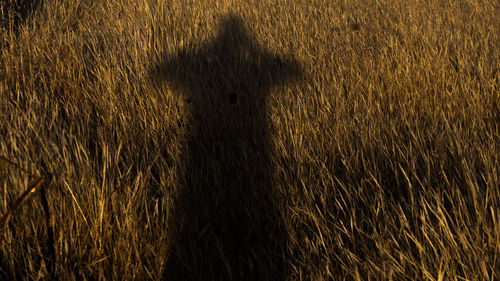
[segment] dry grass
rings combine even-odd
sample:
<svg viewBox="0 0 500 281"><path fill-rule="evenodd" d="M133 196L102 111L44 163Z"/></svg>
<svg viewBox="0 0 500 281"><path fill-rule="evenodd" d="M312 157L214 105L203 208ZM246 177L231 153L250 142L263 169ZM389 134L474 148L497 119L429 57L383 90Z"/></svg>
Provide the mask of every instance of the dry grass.
<svg viewBox="0 0 500 281"><path fill-rule="evenodd" d="M38 176L58 174L46 189L55 229L55 278L63 280L105 280L182 279L228 280L242 277L285 280L498 280L500 264L500 71L500 4L495 0L361 1L327 0L299 1L181 0L46 0L32 13L1 0L0 55L0 154ZM0 245L0 280L51 279L46 261L49 245L42 203L35 197L14 212ZM251 41L271 55L240 70L234 65L247 57L245 52L226 57L222 50L238 47L238 38L218 46L208 43L216 39L228 14L240 19ZM5 214L31 182L19 170L6 164L1 172L0 214ZM250 111L233 112L219 101L207 103L202 94L224 94L236 85L243 94L266 94L266 99L237 101ZM273 71L263 74L252 69L275 69L271 57L296 63L302 74L276 85ZM177 56L176 66L171 58L189 51L198 51L199 65L184 54ZM210 47L221 52L210 58Z"/></svg>

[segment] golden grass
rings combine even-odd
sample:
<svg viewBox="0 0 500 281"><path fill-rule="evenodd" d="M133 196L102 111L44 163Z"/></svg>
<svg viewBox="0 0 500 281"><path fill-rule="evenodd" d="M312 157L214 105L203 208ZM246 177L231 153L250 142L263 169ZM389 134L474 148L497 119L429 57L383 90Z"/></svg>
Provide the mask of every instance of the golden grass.
<svg viewBox="0 0 500 281"><path fill-rule="evenodd" d="M235 279L243 272L280 280L498 280L500 264L500 93L500 5L494 0L450 1L387 1L299 0L261 1L221 0L188 1L128 0L46 0L30 15L0 2L2 14L0 33L0 154L35 175L57 174L46 191L54 221L55 277L62 280L105 279L117 280L176 279L185 271L201 280L203 267L212 270L205 280ZM239 130L260 128L265 145L250 144L245 158L221 156L247 172L234 172L256 190L239 190L249 197L214 186L214 182L232 183L223 165L217 179L205 180L219 165L206 142L231 144L214 133L225 128L205 128L194 110L201 105L195 94L204 90L182 89L155 72L169 56L206 46L221 31L220 23L230 15L239 17L254 43L275 56L298 62L302 75L268 90L264 123L228 121L230 132L247 141ZM50 247L41 200L30 200L13 213L0 246L0 279L51 279L46 259ZM242 257L194 247L178 233L204 231L193 245L232 244L227 235L241 242L236 229L216 230L193 225L203 213L213 214L213 210L228 213L221 218L247 214L251 220L264 221L254 228L274 228L268 242L257 239L254 256L245 251ZM18 169L10 169L6 163L1 175L0 215L6 213L30 183ZM203 117L223 118L230 114L207 104ZM236 78L216 76L210 86L223 89ZM263 198L256 174L263 172L270 189ZM242 84L261 83L259 73L247 72ZM206 70L215 58L208 57L198 65ZM195 82L200 82L200 72L187 72ZM259 162L260 147L265 151L265 165ZM176 273L172 268L178 261L185 262ZM230 257L222 267L213 261ZM212 222L220 226L231 226L232 219L227 222ZM191 180L198 189L189 194ZM217 207L219 201L232 203ZM185 65L169 66L185 70ZM235 150L222 147L222 153Z"/></svg>

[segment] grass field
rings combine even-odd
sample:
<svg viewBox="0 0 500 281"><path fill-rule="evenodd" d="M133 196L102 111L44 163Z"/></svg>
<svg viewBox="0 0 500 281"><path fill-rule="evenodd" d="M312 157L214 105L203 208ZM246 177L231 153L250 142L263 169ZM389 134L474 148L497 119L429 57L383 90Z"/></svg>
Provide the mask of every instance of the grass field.
<svg viewBox="0 0 500 281"><path fill-rule="evenodd" d="M494 0L367 0L258 0L49 0L39 1L1 0L0 5L0 207L0 215L13 212L0 236L0 280L500 280L500 3ZM12 207L24 191L36 183L40 184L18 208Z"/></svg>

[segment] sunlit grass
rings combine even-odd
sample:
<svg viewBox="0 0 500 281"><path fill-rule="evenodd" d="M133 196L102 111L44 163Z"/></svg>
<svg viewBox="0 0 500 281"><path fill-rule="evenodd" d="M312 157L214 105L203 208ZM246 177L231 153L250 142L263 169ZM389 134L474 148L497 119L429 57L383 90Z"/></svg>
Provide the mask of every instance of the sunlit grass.
<svg viewBox="0 0 500 281"><path fill-rule="evenodd" d="M500 269L500 134L499 127L500 7L497 1L347 1L335 0L293 1L246 1L62 0L43 2L32 15L2 17L0 32L0 154L36 175L58 174L46 191L54 220L56 261L55 273L60 280L101 279L165 279L165 263L175 242L171 213L183 180L185 143L194 119L190 111L190 100L179 89L155 76L153 71L165 56L201 45L217 35L219 22L229 14L238 15L257 43L272 54L296 60L304 73L300 79L272 88L268 96L269 143L272 147L272 181L287 237L283 280L500 280L496 267ZM0 246L0 280L50 278L45 259L48 240L42 205L36 196L13 213ZM30 183L28 178L6 164L0 168L0 215L4 214Z"/></svg>

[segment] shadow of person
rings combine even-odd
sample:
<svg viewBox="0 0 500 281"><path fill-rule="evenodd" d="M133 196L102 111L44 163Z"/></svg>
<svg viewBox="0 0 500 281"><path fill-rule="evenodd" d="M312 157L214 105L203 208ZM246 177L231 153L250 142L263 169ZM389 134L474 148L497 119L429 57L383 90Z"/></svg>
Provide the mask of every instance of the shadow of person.
<svg viewBox="0 0 500 281"><path fill-rule="evenodd" d="M165 280L285 280L284 251L287 243L283 220L277 205L278 200L273 194L271 152L269 133L267 96L272 86L299 78L301 72L296 62L284 59L265 51L252 40L239 17L232 15L223 19L218 35L213 39L196 47L184 49L174 55L167 55L155 71L158 76L176 89L185 93L190 109L190 124L183 153L185 162L179 176L182 183L171 217L176 236L167 259L163 276Z"/></svg>

